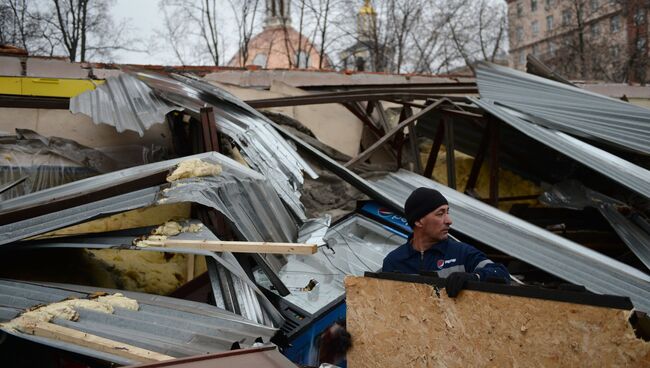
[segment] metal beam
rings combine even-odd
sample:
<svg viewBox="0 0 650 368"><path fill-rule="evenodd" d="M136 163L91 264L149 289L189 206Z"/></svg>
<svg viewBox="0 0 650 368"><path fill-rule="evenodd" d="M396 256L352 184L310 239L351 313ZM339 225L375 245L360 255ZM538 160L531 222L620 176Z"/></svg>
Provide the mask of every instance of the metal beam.
<svg viewBox="0 0 650 368"><path fill-rule="evenodd" d="M381 146L389 139L397 133L401 131L404 127L417 120L424 115L437 108L444 102L449 102L449 100L443 98L439 100L434 103L429 105L424 109L407 119L401 122L394 128L385 135L379 140L366 150L348 162L344 166L348 168L357 163L361 161L364 161L371 156L374 151L375 151Z"/></svg>
<svg viewBox="0 0 650 368"><path fill-rule="evenodd" d="M491 116L489 127L491 144L490 145L490 202L494 207L498 206L499 197L498 196L499 191L498 187L499 177L499 156L498 158L499 150L499 126L500 122Z"/></svg>

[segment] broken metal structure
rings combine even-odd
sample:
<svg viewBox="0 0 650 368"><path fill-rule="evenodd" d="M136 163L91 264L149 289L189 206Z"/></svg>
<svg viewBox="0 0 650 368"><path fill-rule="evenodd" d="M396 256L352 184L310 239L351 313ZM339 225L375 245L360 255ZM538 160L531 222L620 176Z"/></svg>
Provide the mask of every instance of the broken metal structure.
<svg viewBox="0 0 650 368"><path fill-rule="evenodd" d="M233 329L216 330L205 343L190 332L177 336L172 329L161 332L161 341L130 344L176 357L226 350L236 340L248 347L257 336L267 342L272 335L293 339L284 352L300 364L315 363L317 335L345 312L343 277L379 271L385 254L406 241L406 229L358 210L331 224L329 216L308 220L302 203L303 173L315 180L318 174L306 161L313 162L381 205L381 211L401 214L407 194L419 186L436 188L448 198L454 215L453 235L472 243L500 261L520 265L510 271L533 283L570 281L594 292L629 297L637 310L650 312L650 297L648 208L633 198L650 199L650 176L647 143L650 132L650 112L573 87L491 65L480 65L476 84L465 81L455 83L311 86L308 95L243 101L204 80L191 76L140 71L124 73L93 90L71 99L70 111L89 115L95 124L111 124L119 131L132 130L141 136L157 122L169 125L177 158L101 174L0 202L0 250L5 253L70 248L131 250L136 252L179 253L205 257L207 272L174 291L178 309L204 305L217 325L228 322ZM216 253L198 249L138 247L133 240L152 231L156 223L107 232L56 234L51 232L129 211L176 203L191 203L191 223L205 226L198 232L173 235L171 239L219 239L276 242L312 242L320 246L312 256ZM372 140L354 157L339 162L255 109L339 103L361 121ZM603 252L590 248L590 241L580 242L576 233L554 231L555 222L543 223L535 207L513 206L510 215L498 209L499 204L534 199L543 194L542 202L576 211L596 208L619 241ZM561 187L531 196L499 196L500 174L505 169L545 187L569 180L581 180L588 195L578 195ZM222 166L222 174L165 182L168 173L186 159L197 159ZM358 168L382 152L398 171L365 179ZM2 317L7 321L31 305L7 291ZM457 151L474 157L465 187L458 190ZM444 144L448 186L430 180ZM476 193L482 167L489 167L489 194L485 199ZM96 287L52 286L41 282L28 284L43 288L63 288L87 297ZM122 364L120 359L64 345L56 347ZM83 312L78 322L64 322L76 327L95 324L94 315ZM428 138L432 148L422 165L420 142ZM169 298L131 294L141 303ZM143 324L132 327L156 335L156 329ZM91 332L119 339L96 325ZM186 338L187 346L180 348L174 338ZM194 304L180 298L208 302L214 305ZM173 316L176 311L158 311ZM7 186L17 185L16 177Z"/></svg>

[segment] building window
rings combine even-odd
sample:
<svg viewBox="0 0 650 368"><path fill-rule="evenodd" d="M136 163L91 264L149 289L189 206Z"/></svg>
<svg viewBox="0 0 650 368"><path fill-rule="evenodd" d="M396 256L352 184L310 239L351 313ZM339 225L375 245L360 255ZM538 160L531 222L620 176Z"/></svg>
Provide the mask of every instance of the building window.
<svg viewBox="0 0 650 368"><path fill-rule="evenodd" d="M564 26L568 26L571 22L571 10L567 9L562 12L562 25Z"/></svg>
<svg viewBox="0 0 650 368"><path fill-rule="evenodd" d="M524 34L524 32L523 27L520 26L516 28L516 38L517 42L523 42Z"/></svg>
<svg viewBox="0 0 650 368"><path fill-rule="evenodd" d="M599 1L597 0L591 0L590 3L590 8L592 12L596 12L598 9L599 5Z"/></svg>
<svg viewBox="0 0 650 368"><path fill-rule="evenodd" d="M545 9L548 10L553 6L553 0L545 0Z"/></svg>
<svg viewBox="0 0 650 368"><path fill-rule="evenodd" d="M516 4L517 17L520 18L523 16L523 5L521 1L518 1Z"/></svg>
<svg viewBox="0 0 650 368"><path fill-rule="evenodd" d="M551 41L550 43L549 41L548 47L549 53L551 56L555 56L556 51L557 47L555 43Z"/></svg>
<svg viewBox="0 0 650 368"><path fill-rule="evenodd" d="M532 31L532 35L533 37L537 37L539 34L540 27L539 26L539 22L537 21L533 21L531 25Z"/></svg>
<svg viewBox="0 0 650 368"><path fill-rule="evenodd" d="M531 0L531 11L534 12L537 10L537 0Z"/></svg>
<svg viewBox="0 0 650 368"><path fill-rule="evenodd" d="M618 58L620 55L620 51L619 46L615 45L616 46L611 46L609 50L610 56L613 58Z"/></svg>
<svg viewBox="0 0 650 368"><path fill-rule="evenodd" d="M550 15L546 17L546 23L547 31L549 31L549 32L553 30L553 17L554 16Z"/></svg>
<svg viewBox="0 0 650 368"><path fill-rule="evenodd" d="M620 17L619 15L614 15L610 20L610 31L613 32L617 32L620 30L621 26Z"/></svg>
<svg viewBox="0 0 650 368"><path fill-rule="evenodd" d="M594 39L595 38L600 35L600 28L598 23L594 23L596 24L592 24L590 29L591 35Z"/></svg>
<svg viewBox="0 0 650 368"><path fill-rule="evenodd" d="M640 8L638 9L637 9L634 17L635 23L635 25L640 25L644 23L645 23L646 13L646 12L645 8Z"/></svg>
<svg viewBox="0 0 650 368"><path fill-rule="evenodd" d="M526 62L526 55L524 51L521 51L519 54L519 63L520 65L524 65Z"/></svg>
<svg viewBox="0 0 650 368"><path fill-rule="evenodd" d="M254 58L252 62L252 65L256 65L261 67L264 68L266 67L267 59L266 54L262 53L258 53Z"/></svg>
<svg viewBox="0 0 650 368"><path fill-rule="evenodd" d="M636 42L636 47L637 51L643 54L645 54L646 44L646 38L644 37L639 37Z"/></svg>

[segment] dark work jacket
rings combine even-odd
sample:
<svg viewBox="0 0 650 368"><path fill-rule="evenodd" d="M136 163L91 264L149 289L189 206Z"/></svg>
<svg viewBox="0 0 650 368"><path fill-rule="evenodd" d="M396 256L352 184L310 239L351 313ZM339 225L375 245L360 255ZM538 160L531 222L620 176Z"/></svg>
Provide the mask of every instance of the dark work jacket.
<svg viewBox="0 0 650 368"><path fill-rule="evenodd" d="M391 252L384 258L382 272L396 272L412 274L418 274L422 272L437 272L438 276L445 278L454 272L465 272L477 274L482 282L490 278L497 278L509 283L509 274L506 268L501 264L495 263L488 259L485 254L470 245L449 238L436 244L429 249L423 252L416 251L412 246L410 240Z"/></svg>

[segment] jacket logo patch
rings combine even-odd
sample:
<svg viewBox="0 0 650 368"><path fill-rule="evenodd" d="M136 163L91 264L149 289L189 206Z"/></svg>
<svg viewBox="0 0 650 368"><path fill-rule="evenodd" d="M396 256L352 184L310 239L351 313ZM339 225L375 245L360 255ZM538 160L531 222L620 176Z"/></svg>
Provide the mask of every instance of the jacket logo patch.
<svg viewBox="0 0 650 368"><path fill-rule="evenodd" d="M448 264L456 262L456 258L452 259L446 260L445 259L444 264Z"/></svg>
<svg viewBox="0 0 650 368"><path fill-rule="evenodd" d="M437 267L438 269L442 269L443 265L444 267L445 262L446 261L442 259L437 261Z"/></svg>

